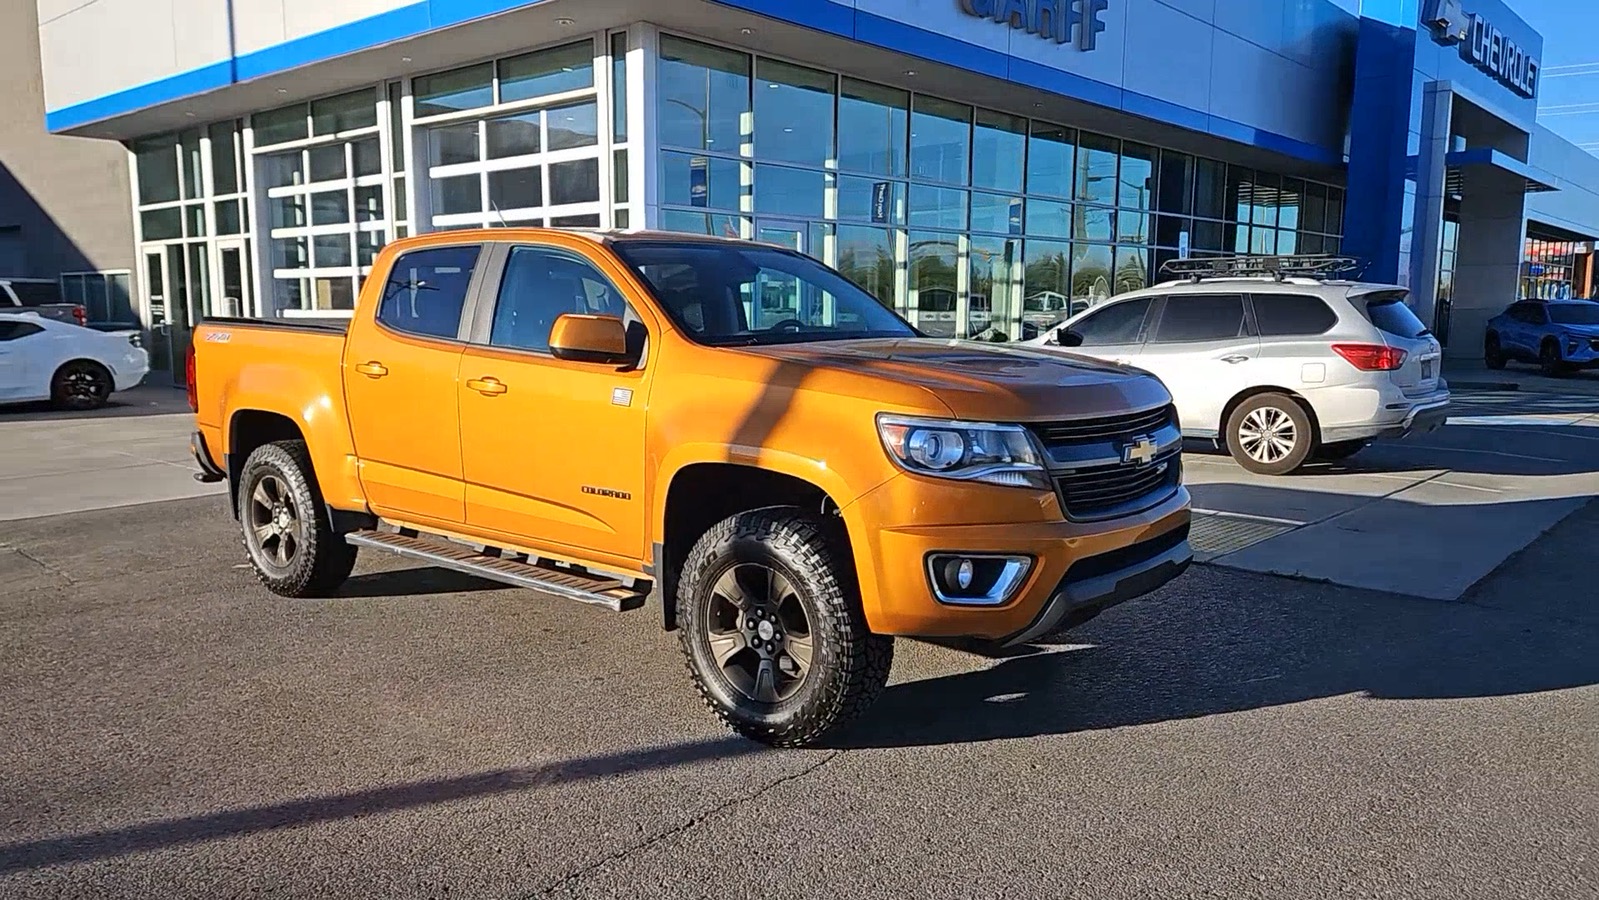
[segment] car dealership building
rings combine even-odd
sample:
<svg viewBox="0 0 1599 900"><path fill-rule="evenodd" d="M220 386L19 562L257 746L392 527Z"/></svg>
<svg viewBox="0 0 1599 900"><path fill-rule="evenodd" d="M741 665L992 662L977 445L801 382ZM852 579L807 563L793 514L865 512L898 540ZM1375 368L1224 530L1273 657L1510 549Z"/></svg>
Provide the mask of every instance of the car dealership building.
<svg viewBox="0 0 1599 900"><path fill-rule="evenodd" d="M133 196L95 201L131 204L135 235L134 303L163 361L179 353L201 315L318 316L349 309L377 250L397 236L471 226L649 227L749 237L792 246L830 262L933 335L1023 339L1098 298L1149 284L1164 262L1186 255L1336 253L1360 258L1366 279L1408 284L1414 306L1458 356L1480 354L1484 321L1520 296L1592 294L1591 243L1599 233L1599 161L1536 124L1542 38L1499 0L772 0L38 0L47 130L127 143Z"/></svg>

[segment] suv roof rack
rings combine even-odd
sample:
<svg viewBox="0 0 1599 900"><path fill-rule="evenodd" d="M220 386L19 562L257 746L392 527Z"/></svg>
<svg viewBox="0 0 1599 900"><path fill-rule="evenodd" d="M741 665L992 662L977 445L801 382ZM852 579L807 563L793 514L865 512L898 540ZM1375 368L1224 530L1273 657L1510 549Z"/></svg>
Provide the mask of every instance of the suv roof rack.
<svg viewBox="0 0 1599 900"><path fill-rule="evenodd" d="M1211 278L1232 278L1268 275L1279 281L1293 276L1329 279L1364 268L1360 261L1352 257L1324 255L1273 255L1194 258L1169 260L1162 265L1161 271L1196 282Z"/></svg>

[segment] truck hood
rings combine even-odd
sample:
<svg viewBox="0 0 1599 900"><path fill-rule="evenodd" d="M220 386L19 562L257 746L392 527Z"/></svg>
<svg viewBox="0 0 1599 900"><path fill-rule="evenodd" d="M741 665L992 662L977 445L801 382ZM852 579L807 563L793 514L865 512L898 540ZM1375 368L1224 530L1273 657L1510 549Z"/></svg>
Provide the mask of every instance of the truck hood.
<svg viewBox="0 0 1599 900"><path fill-rule="evenodd" d="M746 352L795 364L849 373L864 378L920 386L961 419L1025 421L1112 415L1171 402L1169 393L1156 377L1135 368L1083 357L1021 346L936 339L886 339L878 340L830 341L743 348Z"/></svg>

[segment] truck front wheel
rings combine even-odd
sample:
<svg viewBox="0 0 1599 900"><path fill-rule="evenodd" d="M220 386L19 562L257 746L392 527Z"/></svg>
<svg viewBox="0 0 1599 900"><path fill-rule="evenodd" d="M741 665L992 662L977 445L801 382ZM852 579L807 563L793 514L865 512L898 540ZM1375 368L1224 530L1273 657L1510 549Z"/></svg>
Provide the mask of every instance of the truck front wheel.
<svg viewBox="0 0 1599 900"><path fill-rule="evenodd" d="M818 518L789 508L771 508L737 514L720 522L699 539L685 562L676 601L680 638L689 670L701 695L717 716L742 736L774 746L795 747L813 744L851 720L874 701L886 683L893 656L892 638L870 634L853 591L852 564L830 529Z"/></svg>
<svg viewBox="0 0 1599 900"><path fill-rule="evenodd" d="M357 550L332 531L320 493L315 486L314 472L306 446L301 440L264 444L249 455L242 470L237 501L244 542L259 581L275 594L296 598L326 596L338 588L352 572Z"/></svg>

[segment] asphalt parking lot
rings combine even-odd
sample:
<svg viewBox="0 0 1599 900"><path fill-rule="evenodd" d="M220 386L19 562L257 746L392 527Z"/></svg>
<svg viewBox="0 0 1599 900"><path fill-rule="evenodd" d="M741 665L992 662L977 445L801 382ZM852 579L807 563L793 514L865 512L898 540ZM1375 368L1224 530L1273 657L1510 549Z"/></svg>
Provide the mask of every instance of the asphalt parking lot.
<svg viewBox="0 0 1599 900"><path fill-rule="evenodd" d="M74 439L137 458L120 474L61 500L5 469L0 486L48 511L0 523L0 897L404 896L569 897L855 896L1592 898L1599 879L1599 610L1589 562L1599 521L1587 435L1595 431L1579 397L1525 397L1481 415L1512 420L1438 433L1435 443L1555 459L1558 469L1489 473L1468 454L1384 448L1349 466L1258 490L1225 458L1189 457L1198 505L1218 512L1304 523L1198 566L1156 595L1111 611L1073 634L1073 642L994 660L901 640L892 685L869 718L821 751L768 751L726 735L693 696L674 641L648 614L618 615L368 555L339 600L293 603L256 587L219 497L174 497L161 432L183 437L187 417L137 405L147 447L118 444L104 419L0 418L0 459L16 461L22 441L64 448ZM1361 522L1392 520L1396 502L1418 507L1411 515L1483 536L1514 515L1492 507L1541 506L1550 526L1456 549L1455 564L1482 567L1468 553L1503 552L1498 567L1451 597L1348 586L1367 566L1357 551L1331 576L1278 577L1247 566L1248 554L1297 535L1362 544ZM1386 533L1423 554L1465 539L1415 527ZM1437 480L1484 487L1470 504L1438 492ZM1444 565L1423 586L1459 578ZM1560 417L1563 424L1529 425L1526 415Z"/></svg>

